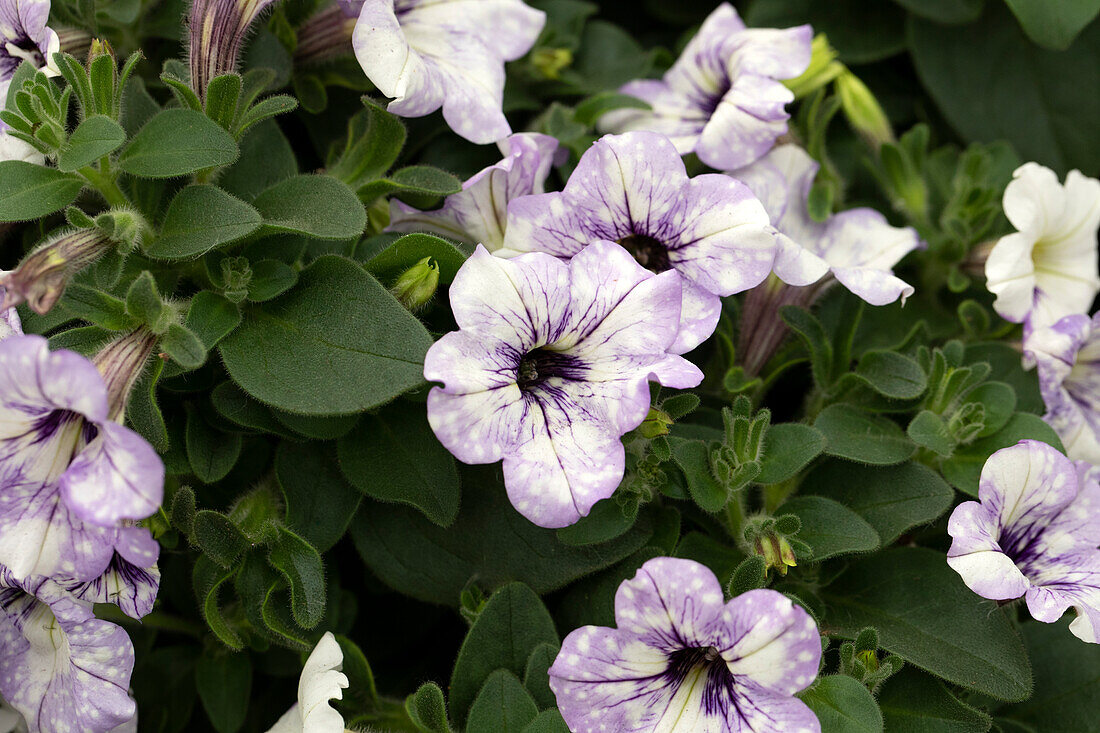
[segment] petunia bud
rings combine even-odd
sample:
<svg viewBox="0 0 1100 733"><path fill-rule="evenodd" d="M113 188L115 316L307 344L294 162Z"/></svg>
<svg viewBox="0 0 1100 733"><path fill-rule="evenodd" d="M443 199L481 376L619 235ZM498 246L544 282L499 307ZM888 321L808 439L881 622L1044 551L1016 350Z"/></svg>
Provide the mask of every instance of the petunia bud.
<svg viewBox="0 0 1100 733"><path fill-rule="evenodd" d="M753 547L755 553L763 558L767 568L774 568L782 575L786 575L788 568L797 566L797 562L794 552L789 542L784 536L777 534L765 534L757 538Z"/></svg>
<svg viewBox="0 0 1100 733"><path fill-rule="evenodd" d="M854 129L867 140L869 144L877 150L882 144L895 142L895 138L892 128L886 115L879 103L867 86L851 72L847 71L836 78L836 88L841 101L841 108Z"/></svg>
<svg viewBox="0 0 1100 733"><path fill-rule="evenodd" d="M111 342L95 355L92 360L106 383L110 419L120 423L124 419L127 402L134 385L145 370L156 343L156 335L144 327L135 330Z"/></svg>
<svg viewBox="0 0 1100 733"><path fill-rule="evenodd" d="M646 417L638 428L638 433L646 439L650 439L669 434L669 428L674 422L670 416L662 410L655 407L651 407Z"/></svg>
<svg viewBox="0 0 1100 733"><path fill-rule="evenodd" d="M555 80L560 78L560 72L573 63L573 54L568 48L540 48L531 53L531 64L539 75L546 79Z"/></svg>
<svg viewBox="0 0 1100 733"><path fill-rule="evenodd" d="M439 278L439 271L438 266L430 256L422 259L404 272L397 280L391 290L397 299L407 308L411 311L415 311L427 304L434 295L438 286Z"/></svg>
<svg viewBox="0 0 1100 733"><path fill-rule="evenodd" d="M312 16L297 30L297 45L294 51L294 61L296 65L317 64L340 56L353 54L352 35L358 16L349 15L345 6L339 3L324 8Z"/></svg>
<svg viewBox="0 0 1100 733"><path fill-rule="evenodd" d="M263 10L276 0L195 0L192 5L189 21L189 59L192 89L203 99L209 81L220 75L235 72L238 58L249 28Z"/></svg>
<svg viewBox="0 0 1100 733"><path fill-rule="evenodd" d="M846 71L846 67L837 60L838 53L831 47L826 36L819 33L814 37L811 47L811 60L806 70L800 76L781 82L794 93L796 99L802 98L823 87L838 77Z"/></svg>
<svg viewBox="0 0 1100 733"><path fill-rule="evenodd" d="M6 291L0 306L0 312L24 302L35 312L41 315L49 312L62 295L73 276L98 259L112 247L113 243L106 233L98 228L70 230L49 240L38 247L23 259L15 270L0 277L0 284Z"/></svg>

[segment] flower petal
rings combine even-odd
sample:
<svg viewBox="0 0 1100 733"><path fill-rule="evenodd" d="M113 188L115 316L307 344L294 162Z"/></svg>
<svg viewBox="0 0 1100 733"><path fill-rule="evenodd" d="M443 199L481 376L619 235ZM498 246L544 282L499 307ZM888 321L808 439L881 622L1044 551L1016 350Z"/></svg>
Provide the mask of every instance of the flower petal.
<svg viewBox="0 0 1100 733"><path fill-rule="evenodd" d="M691 560L662 557L645 562L633 578L622 583L615 596L615 617L619 630L634 634L647 645L669 652L685 649L712 646L720 633L716 626L724 611L722 590L714 573L701 564Z"/></svg>
<svg viewBox="0 0 1100 733"><path fill-rule="evenodd" d="M153 514L160 506L163 500L164 466L159 456L149 443L131 429L110 421L99 424L97 436L77 454L60 481L62 497L71 510L84 521L103 526L113 526L123 519L143 519Z"/></svg>
<svg viewBox="0 0 1100 733"><path fill-rule="evenodd" d="M768 589L760 589L741 594L727 603L721 617L721 631L714 645L720 650L736 680L745 678L768 690L789 695L807 687L816 677L821 656L821 639L812 617L782 594Z"/></svg>
<svg viewBox="0 0 1100 733"><path fill-rule="evenodd" d="M491 463L501 459L516 441L519 430L518 424L525 416L526 410L519 388L514 383L501 387L468 394L449 394L439 388L432 389L428 396L427 407L428 420L438 440L457 458L467 464Z"/></svg>

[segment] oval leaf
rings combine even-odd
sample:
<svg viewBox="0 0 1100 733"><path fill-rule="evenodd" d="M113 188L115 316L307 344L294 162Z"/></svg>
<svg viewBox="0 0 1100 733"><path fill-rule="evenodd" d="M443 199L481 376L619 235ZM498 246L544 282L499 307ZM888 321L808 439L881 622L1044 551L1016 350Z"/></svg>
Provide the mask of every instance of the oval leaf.
<svg viewBox="0 0 1100 733"><path fill-rule="evenodd" d="M59 210L72 203L76 198L83 186L83 180L76 175L22 161L8 160L0 162L0 222L13 222L37 219Z"/></svg>
<svg viewBox="0 0 1100 733"><path fill-rule="evenodd" d="M187 109L170 109L159 113L148 122L120 154L119 165L126 173L143 178L167 178L185 175L208 168L231 164L239 155L238 147L232 136L215 122L200 112Z"/></svg>
<svg viewBox="0 0 1100 733"><path fill-rule="evenodd" d="M118 123L104 115L93 115L80 123L59 153L58 167L61 171L70 172L86 166L111 153L126 141L126 133Z"/></svg>
<svg viewBox="0 0 1100 733"><path fill-rule="evenodd" d="M333 177L321 175L299 175L280 181L256 197L254 204L264 218L264 232L289 232L322 239L352 239L360 236L366 225L366 211L352 190L345 184Z"/></svg>

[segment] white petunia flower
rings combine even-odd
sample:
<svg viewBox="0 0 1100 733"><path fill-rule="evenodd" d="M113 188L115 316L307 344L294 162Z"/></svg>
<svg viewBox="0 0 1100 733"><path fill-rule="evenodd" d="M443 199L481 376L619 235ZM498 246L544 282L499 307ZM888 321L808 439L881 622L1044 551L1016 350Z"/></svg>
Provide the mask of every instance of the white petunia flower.
<svg viewBox="0 0 1100 733"><path fill-rule="evenodd" d="M304 665L298 688L298 701L275 724L267 733L344 733L344 722L342 716L328 704L333 699L342 699L342 690L349 688L349 681L341 671L343 659L342 651L332 632L326 632L317 644Z"/></svg>

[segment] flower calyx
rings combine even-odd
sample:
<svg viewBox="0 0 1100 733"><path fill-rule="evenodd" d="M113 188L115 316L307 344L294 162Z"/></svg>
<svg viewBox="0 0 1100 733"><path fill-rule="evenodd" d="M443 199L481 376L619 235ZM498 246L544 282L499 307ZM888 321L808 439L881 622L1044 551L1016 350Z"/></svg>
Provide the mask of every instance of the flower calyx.
<svg viewBox="0 0 1100 733"><path fill-rule="evenodd" d="M898 656L890 653L880 657L878 634L874 627L866 627L859 632L855 640L843 643L840 649L840 673L854 678L866 686L870 692L875 693L884 681L896 673L904 666L904 661Z"/></svg>

